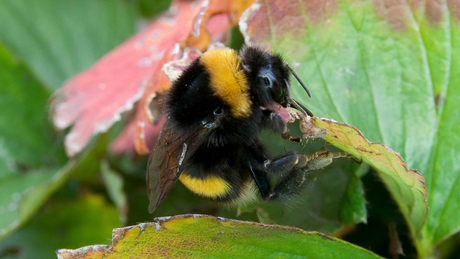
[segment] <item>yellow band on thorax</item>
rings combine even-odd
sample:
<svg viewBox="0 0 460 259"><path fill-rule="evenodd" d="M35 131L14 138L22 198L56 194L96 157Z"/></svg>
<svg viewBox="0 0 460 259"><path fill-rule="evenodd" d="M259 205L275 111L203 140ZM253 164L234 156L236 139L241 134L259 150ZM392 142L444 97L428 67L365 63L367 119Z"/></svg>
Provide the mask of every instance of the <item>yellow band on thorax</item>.
<svg viewBox="0 0 460 259"><path fill-rule="evenodd" d="M183 172L180 176L179 179L185 186L193 192L200 195L207 197L214 198L227 194L231 187L225 180L217 176L211 175L204 179L194 178Z"/></svg>
<svg viewBox="0 0 460 259"><path fill-rule="evenodd" d="M211 87L215 93L215 95L219 97L231 107L231 112L234 117L239 118L248 117L251 113L251 103L249 92L249 86L244 71L239 69L240 63L236 51L229 49L221 49L219 50L212 50L205 53L200 57L200 62L206 69L210 76Z"/></svg>

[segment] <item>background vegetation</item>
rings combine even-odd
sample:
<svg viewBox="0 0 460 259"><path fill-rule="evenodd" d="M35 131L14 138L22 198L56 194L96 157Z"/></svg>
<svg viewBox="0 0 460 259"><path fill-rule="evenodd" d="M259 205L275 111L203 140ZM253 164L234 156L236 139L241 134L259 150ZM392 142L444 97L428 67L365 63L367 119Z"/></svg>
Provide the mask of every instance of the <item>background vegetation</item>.
<svg viewBox="0 0 460 259"><path fill-rule="evenodd" d="M434 8L429 0L421 7L412 2L379 8L369 2L335 1L338 10L316 18L313 5L304 6L308 22L303 25L308 33L275 34L283 29L272 24L270 37L251 32L257 42L270 44L290 62L300 59L303 63L297 70L314 95L310 101L296 87L295 96L318 116L330 118L356 126L372 141L383 143L400 153L410 168L417 169L426 179L430 210L424 228L414 236L399 208L393 201L394 194L371 167L345 159L337 160L325 170L312 174L303 194L289 204L258 203L242 208L223 208L191 194L183 185L177 184L169 196L152 216L147 211L148 202L145 190L145 175L146 157L130 153L119 156L108 151L107 146L124 127L125 119L118 123L108 132L94 137L84 152L69 160L64 151L64 132L56 132L49 118L50 97L68 79L91 66L97 60L134 34L153 17L168 8L169 1L88 0L70 1L48 0L5 0L0 2L0 141L0 258L51 258L57 249L66 248L74 249L92 244L110 244L111 229L149 221L158 216L199 213L237 219L293 226L306 230L314 230L336 236L385 257L396 256L401 249L407 257L459 258L460 201L459 174L460 115L456 104L460 102L459 62L460 54L459 3L455 1L440 1ZM310 154L324 146L334 148L323 140L315 140L303 146L278 141L267 131L262 134L275 153L291 148ZM241 46L244 37L236 30L232 30L230 45L235 48ZM430 10L438 10L440 15L434 15ZM277 1L263 1L269 5Z"/></svg>

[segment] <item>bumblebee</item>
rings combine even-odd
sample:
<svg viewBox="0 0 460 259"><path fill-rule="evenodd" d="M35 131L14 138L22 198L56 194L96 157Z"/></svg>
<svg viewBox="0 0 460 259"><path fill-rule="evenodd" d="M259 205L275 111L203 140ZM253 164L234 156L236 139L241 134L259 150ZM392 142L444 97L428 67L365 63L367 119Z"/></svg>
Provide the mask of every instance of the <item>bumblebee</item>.
<svg viewBox="0 0 460 259"><path fill-rule="evenodd" d="M320 169L325 165L319 157L331 157L330 152L323 150L310 156L293 152L287 152L277 157L273 157L259 139L259 134L264 127L287 139L291 139L287 124L276 112L276 104L287 108L290 104L305 113L311 115L309 111L291 98L289 75L292 73L310 95L307 89L289 66L279 55L267 53L257 47L245 46L238 52L231 49L219 49L206 52L192 63L173 84L166 98L165 109L166 121L149 158L147 172L147 190L150 202L149 209L150 214L159 206L178 180L194 193L219 202L230 203L238 202L257 193L265 200L278 200L288 198L298 193L309 171ZM282 178L277 184L271 184L274 178Z"/></svg>

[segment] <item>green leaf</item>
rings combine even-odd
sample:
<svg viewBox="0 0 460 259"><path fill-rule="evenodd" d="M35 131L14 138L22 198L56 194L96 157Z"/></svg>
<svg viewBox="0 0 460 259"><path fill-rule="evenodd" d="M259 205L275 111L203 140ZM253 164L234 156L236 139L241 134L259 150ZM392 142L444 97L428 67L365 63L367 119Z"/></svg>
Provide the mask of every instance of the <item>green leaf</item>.
<svg viewBox="0 0 460 259"><path fill-rule="evenodd" d="M47 199L53 193L64 183L68 176L70 165L60 170L56 169L43 170L39 171L31 171L23 175L17 174L4 178L0 183L0 188L1 192L0 199L0 239L6 236L30 218Z"/></svg>
<svg viewBox="0 0 460 259"><path fill-rule="evenodd" d="M46 200L52 193L64 183L68 175L68 167L60 168L65 160L62 149L55 146L51 128L47 121L46 103L49 93L29 72L27 68L11 56L11 54L0 44L0 81L2 85L0 89L0 109L5 112L0 113L0 239L5 236L29 219L33 214Z"/></svg>
<svg viewBox="0 0 460 259"><path fill-rule="evenodd" d="M116 172L111 169L108 162L106 160L102 160L100 165L100 169L103 181L107 189L108 194L113 202L117 208L121 224L125 224L127 219L128 203L126 195L123 189L123 185L124 181L122 177Z"/></svg>
<svg viewBox="0 0 460 259"><path fill-rule="evenodd" d="M185 215L173 217L156 218L157 223L147 223L115 230L113 232L113 246L97 246L81 248L77 250L57 250L58 258L70 258L68 256L83 258L98 258L103 255L107 258L117 258L121 256L137 258L172 257L182 258L187 257L248 258L297 258L301 257L314 258L381 258L373 253L338 239L316 232L308 232L294 228L272 225L267 225L219 218L203 215Z"/></svg>
<svg viewBox="0 0 460 259"><path fill-rule="evenodd" d="M127 1L117 0L104 0L100 1L92 0L69 1L47 0L28 1L24 0L6 0L0 2L0 22L3 26L0 32L0 40L27 63L38 77L51 89L58 89L66 79L87 68L96 60L134 33L135 6Z"/></svg>
<svg viewBox="0 0 460 259"><path fill-rule="evenodd" d="M346 191L342 199L339 213L340 221L349 224L359 223L362 222L367 223L367 215L365 195L363 185L360 179L355 172L350 172L349 174Z"/></svg>
<svg viewBox="0 0 460 259"><path fill-rule="evenodd" d="M422 228L428 212L427 201L427 194L424 179L416 170L408 170L404 161L399 155L386 146L379 143L371 143L355 128L345 124L321 118L311 118L311 122L322 129L326 129L327 134L323 138L328 142L354 156L358 161L362 161L374 167L378 172L379 176L393 195L395 201L406 220L412 235L416 236Z"/></svg>
<svg viewBox="0 0 460 259"><path fill-rule="evenodd" d="M456 217L460 206L460 166L458 161L460 141L458 98L460 90L459 76L460 72L460 24L459 5L454 1L408 1L404 2L378 1L318 1L308 2L267 0L246 13L245 19L241 23L247 41L267 44L285 57L312 92L312 99L308 98L301 87L296 82L292 95L317 116L330 118L357 127L370 141L383 143L400 154L407 164L407 169L416 168L426 179L430 208L427 220L421 235L413 232L413 237L418 238L420 255L424 256L423 249L432 254L432 247L460 230L460 217ZM383 181L390 186L390 191L401 206L405 202L406 212L424 205L422 199L402 200L397 186L388 178ZM424 213L414 213L407 224L419 227L424 220ZM283 8L276 8L282 4Z"/></svg>
<svg viewBox="0 0 460 259"><path fill-rule="evenodd" d="M11 254L11 258L54 258L56 249L64 248L77 248L88 243L104 244L108 244L109 240L107 234L114 228L119 226L119 221L117 215L116 208L112 205L107 204L103 197L88 194L75 200L69 200L55 201L45 206L26 224L20 229L6 238L0 241L0 252L3 256L6 251L15 251L15 254Z"/></svg>
<svg viewBox="0 0 460 259"><path fill-rule="evenodd" d="M58 162L56 157L51 157L63 150L54 148L54 153L52 148L55 144L52 135L51 125L48 122L48 117L46 107L49 91L34 78L26 67L16 59L0 43L0 111L0 159L0 179L12 172L21 171L39 167L45 164L54 164Z"/></svg>
<svg viewBox="0 0 460 259"><path fill-rule="evenodd" d="M437 134L438 142L433 148L432 155L433 163L428 169L426 174L427 184L427 188L430 195L429 201L430 211L426 227L426 236L433 244L437 244L460 230L460 217L457 216L460 209L460 160L458 159L460 156L460 110L458 105L460 101L460 18L458 14L458 10L459 6L452 6L451 15L449 22L450 29L449 33L450 39L449 45L451 50L450 63L446 73L449 75L446 82L447 86L445 95L441 94L441 100L445 100L445 105L439 118L439 126Z"/></svg>

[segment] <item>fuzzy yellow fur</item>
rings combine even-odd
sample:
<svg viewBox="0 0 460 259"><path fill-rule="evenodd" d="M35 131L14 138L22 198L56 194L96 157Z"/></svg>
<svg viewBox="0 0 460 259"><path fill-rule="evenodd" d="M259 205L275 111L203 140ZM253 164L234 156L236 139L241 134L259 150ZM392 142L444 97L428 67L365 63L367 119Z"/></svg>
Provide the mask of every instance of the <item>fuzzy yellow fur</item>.
<svg viewBox="0 0 460 259"><path fill-rule="evenodd" d="M212 198L216 198L223 195L227 194L231 187L225 180L219 177L213 175L209 175L208 177L204 179L194 178L188 175L189 174L182 173L178 179L189 189L193 192L202 196Z"/></svg>
<svg viewBox="0 0 460 259"><path fill-rule="evenodd" d="M214 91L215 95L219 97L231 107L231 111L230 111L235 118L243 118L248 117L251 113L251 102L249 94L249 86L244 71L239 69L240 65L240 62L236 51L229 49L221 49L217 50L212 50L205 53L201 56L200 61L210 75L211 87Z"/></svg>

